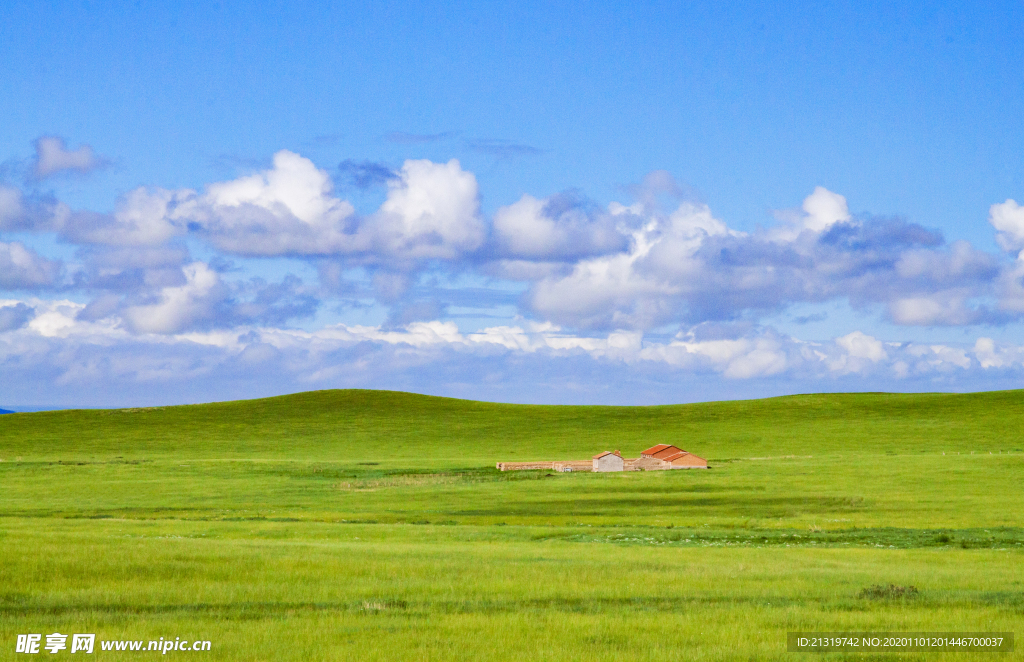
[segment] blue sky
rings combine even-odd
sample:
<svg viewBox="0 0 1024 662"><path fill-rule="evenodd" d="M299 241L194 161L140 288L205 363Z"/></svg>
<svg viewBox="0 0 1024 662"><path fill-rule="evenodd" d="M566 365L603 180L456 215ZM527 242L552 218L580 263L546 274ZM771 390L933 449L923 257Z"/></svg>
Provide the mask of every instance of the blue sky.
<svg viewBox="0 0 1024 662"><path fill-rule="evenodd" d="M1024 261L1017 257L1024 245L1024 46L1018 36L1024 10L1019 3L735 3L336 4L206 3L7 3L0 12L0 357L0 407L169 404L338 387L387 388L519 402L657 403L837 390L974 390L1018 387L1024 374Z"/></svg>

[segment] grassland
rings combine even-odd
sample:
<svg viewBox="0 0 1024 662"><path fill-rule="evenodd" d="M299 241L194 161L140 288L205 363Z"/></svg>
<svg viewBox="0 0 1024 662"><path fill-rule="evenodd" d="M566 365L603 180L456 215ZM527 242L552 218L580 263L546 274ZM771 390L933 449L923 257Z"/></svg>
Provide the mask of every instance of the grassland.
<svg viewBox="0 0 1024 662"><path fill-rule="evenodd" d="M95 632L100 639L202 638L213 641L212 651L168 655L230 660L679 660L786 659L785 635L788 630L1020 631L1024 616L1024 391L951 395L846 394L658 407L545 407L480 403L388 392L326 391L253 401L148 409L70 411L0 415L0 659L13 659L16 633ZM627 457L658 442L674 443L709 459L712 470L593 475L495 471L496 460L583 459L602 449L621 449ZM891 584L917 589L905 596L870 590ZM155 653L96 653L107 660Z"/></svg>

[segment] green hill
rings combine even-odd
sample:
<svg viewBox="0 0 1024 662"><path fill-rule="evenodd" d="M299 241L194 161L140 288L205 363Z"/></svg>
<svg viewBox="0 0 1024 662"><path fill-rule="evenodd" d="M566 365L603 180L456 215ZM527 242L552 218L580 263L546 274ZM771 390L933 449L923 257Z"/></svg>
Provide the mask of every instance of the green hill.
<svg viewBox="0 0 1024 662"><path fill-rule="evenodd" d="M124 457L244 458L375 461L401 466L422 464L489 465L500 459L587 458L600 450L618 448L630 456L655 443L672 443L709 458L812 453L984 452L1024 448L1024 391L965 394L838 394L800 395L759 400L644 407L546 406L494 404L387 391L331 390L254 400L171 407L107 410L76 410L18 414L0 418L1 452L40 460Z"/></svg>
<svg viewBox="0 0 1024 662"><path fill-rule="evenodd" d="M281 517L335 521L339 520L558 523L572 522L750 526L1016 526L1024 499L1017 485L1024 456L1024 391L969 394L833 394L656 407L534 406L485 403L394 392L342 390L311 392L258 400L144 409L57 411L3 416L0 421L1 494L7 495L0 512L96 516L255 517L268 510ZM551 476L537 483L537 472L500 474L493 467L500 460L586 459L603 450L619 449L629 457L656 443L671 443L711 460L712 471L649 475Z"/></svg>
<svg viewBox="0 0 1024 662"><path fill-rule="evenodd" d="M312 392L259 400L158 408L20 413L0 416L0 634L11 647L20 633L94 632L99 642L182 638L211 640L210 660L679 660L787 660L787 631L1019 632L1024 594L1020 571L1024 542L1024 391L969 394L836 394L655 407L578 407L490 404L402 393L349 390ZM675 444L711 460L710 470L608 473L498 472L496 460L585 459L601 450L618 448L629 457L660 441ZM102 656L125 660L138 655L106 651ZM958 651L958 659L982 659L985 654Z"/></svg>

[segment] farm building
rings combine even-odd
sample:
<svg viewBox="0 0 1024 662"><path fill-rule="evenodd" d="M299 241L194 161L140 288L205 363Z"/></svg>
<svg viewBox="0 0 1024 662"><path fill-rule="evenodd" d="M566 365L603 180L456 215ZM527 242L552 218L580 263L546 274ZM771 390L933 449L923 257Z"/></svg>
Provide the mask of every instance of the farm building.
<svg viewBox="0 0 1024 662"><path fill-rule="evenodd" d="M707 468L707 460L672 445L658 444L642 452L640 457L632 462L634 470L656 470L702 468Z"/></svg>
<svg viewBox="0 0 1024 662"><path fill-rule="evenodd" d="M619 450L613 452L606 451L593 457L592 471L597 472L615 472L624 470L624 461Z"/></svg>
<svg viewBox="0 0 1024 662"><path fill-rule="evenodd" d="M495 467L501 471L526 470L551 470L559 472L607 472L707 468L707 460L671 445L659 444L644 451L639 458L623 458L620 451L606 451L594 456L591 461L571 460L513 462L497 462Z"/></svg>

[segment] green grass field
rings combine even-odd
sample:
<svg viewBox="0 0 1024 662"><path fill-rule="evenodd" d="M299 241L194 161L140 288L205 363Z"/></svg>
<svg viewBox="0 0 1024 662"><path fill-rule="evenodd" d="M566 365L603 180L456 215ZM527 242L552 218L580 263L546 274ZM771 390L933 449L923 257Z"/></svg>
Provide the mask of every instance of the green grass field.
<svg viewBox="0 0 1024 662"><path fill-rule="evenodd" d="M490 404L389 392L325 391L253 401L148 409L67 411L0 415L0 659L31 659L14 652L18 633L97 633L97 639L204 639L213 642L209 652L168 652L173 657L219 660L542 660L927 659L935 654L787 654L786 631L1013 631L1024 632L1024 391L955 395L838 394L658 407L554 407ZM711 470L603 474L496 471L496 460L585 459L602 450L621 449L626 457L664 441L710 459ZM96 651L97 659L135 659L160 653ZM955 659L992 659L988 653L956 653Z"/></svg>

